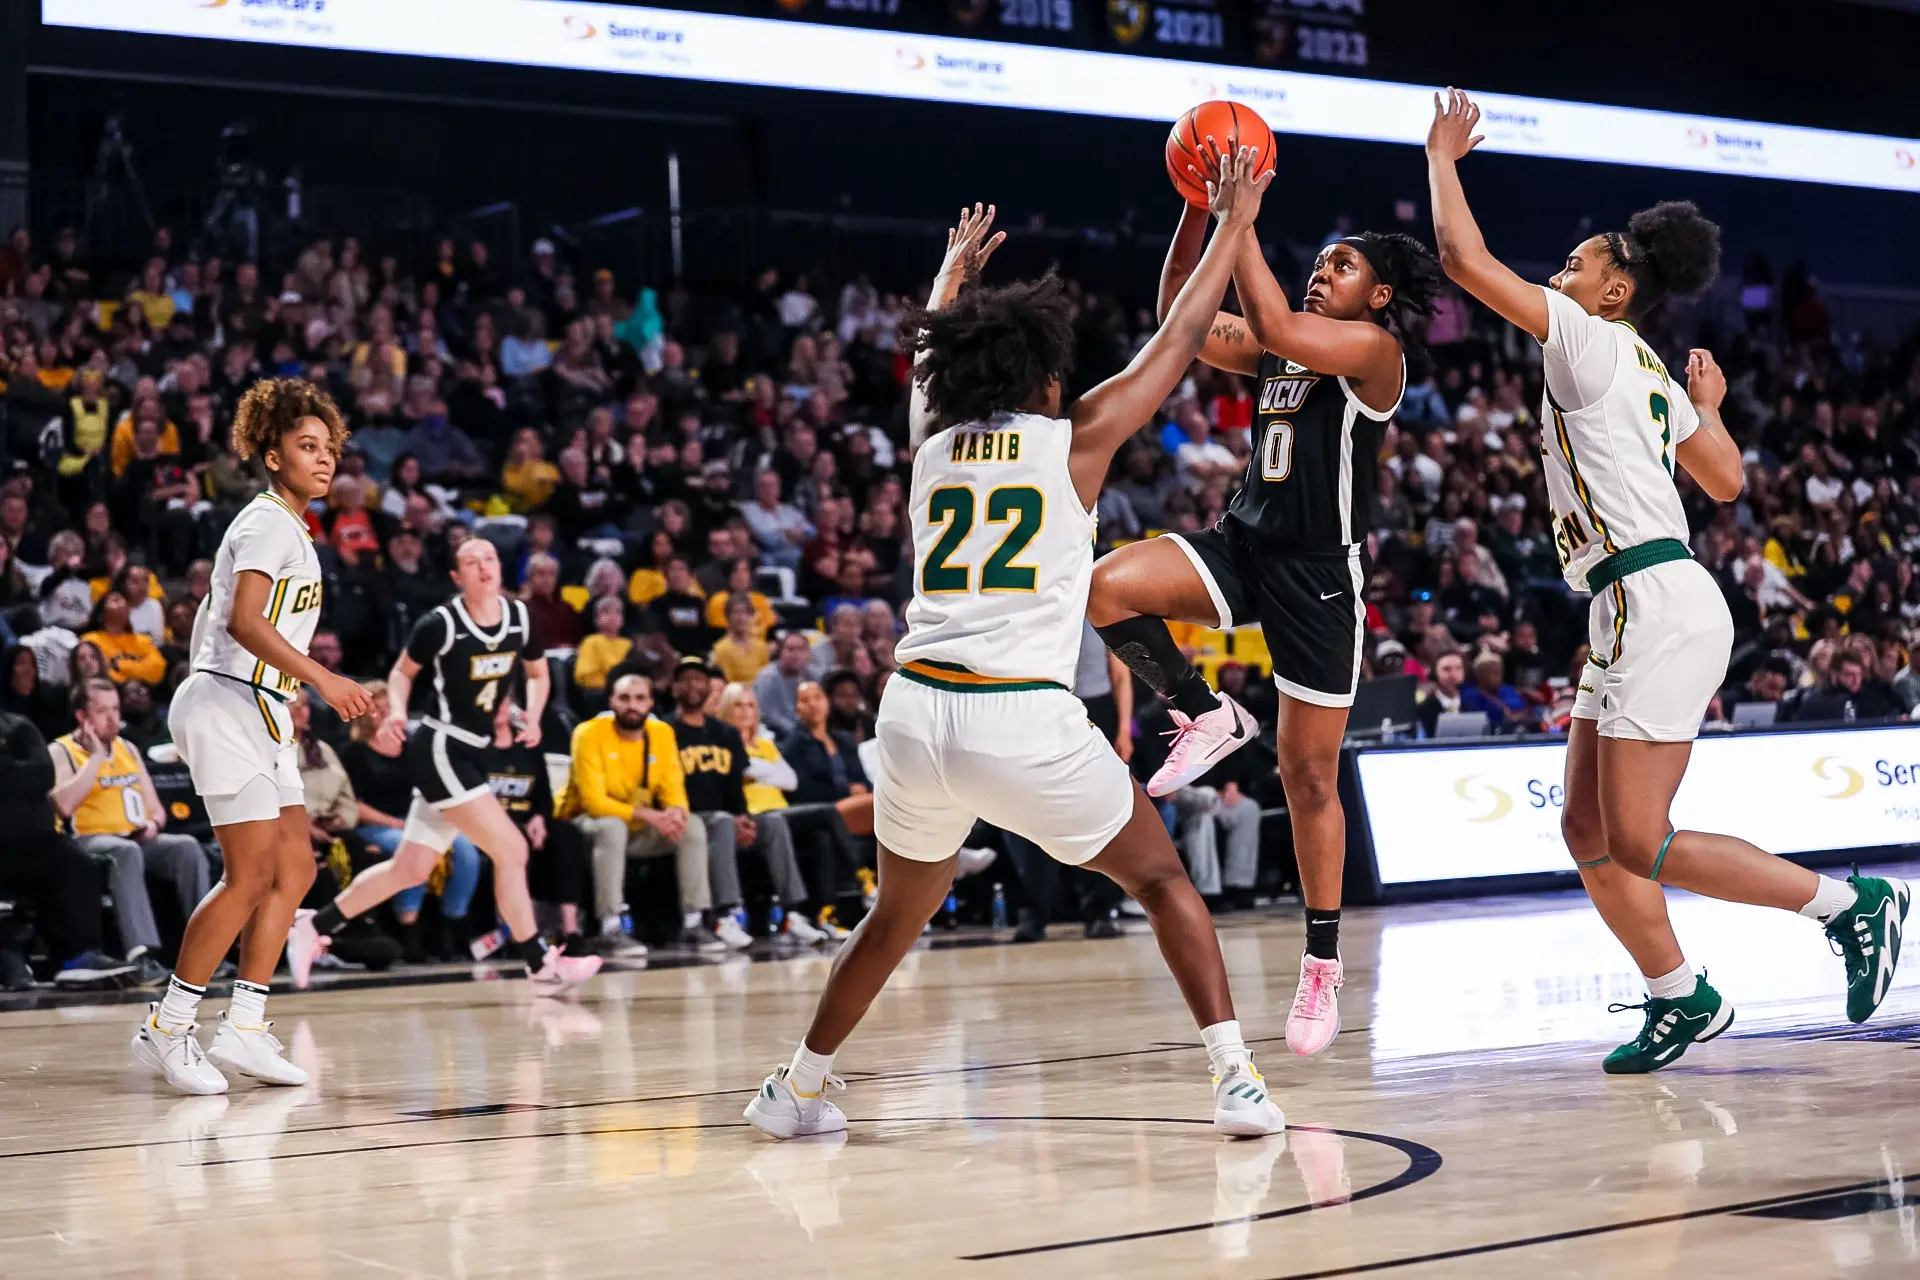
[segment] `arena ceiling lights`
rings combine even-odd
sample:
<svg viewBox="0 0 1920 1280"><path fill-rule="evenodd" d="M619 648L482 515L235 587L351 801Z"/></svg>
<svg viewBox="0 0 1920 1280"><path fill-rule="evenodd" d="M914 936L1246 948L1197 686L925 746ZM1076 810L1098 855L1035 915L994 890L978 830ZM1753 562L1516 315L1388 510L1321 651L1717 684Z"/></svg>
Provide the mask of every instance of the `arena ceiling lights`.
<svg viewBox="0 0 1920 1280"><path fill-rule="evenodd" d="M1257 109L1277 133L1422 145L1432 114L1432 87L1182 61L741 17L552 0L42 0L45 24L99 30L477 61L1171 122L1198 100L1227 97ZM1485 150L1525 155L1920 193L1920 140L1476 92L1484 111Z"/></svg>

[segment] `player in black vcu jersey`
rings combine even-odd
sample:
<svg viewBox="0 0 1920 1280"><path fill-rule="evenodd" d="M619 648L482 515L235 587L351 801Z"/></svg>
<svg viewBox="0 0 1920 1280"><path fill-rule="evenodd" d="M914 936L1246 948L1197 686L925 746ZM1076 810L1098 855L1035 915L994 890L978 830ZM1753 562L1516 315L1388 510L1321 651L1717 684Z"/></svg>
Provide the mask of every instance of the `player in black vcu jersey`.
<svg viewBox="0 0 1920 1280"><path fill-rule="evenodd" d="M1255 720L1230 699L1215 694L1174 645L1165 618L1224 628L1257 623L1265 634L1279 696L1277 755L1292 822L1307 918L1307 951L1287 1029L1288 1045L1303 1055L1323 1050L1340 1028L1336 992L1342 980L1337 944L1346 828L1336 789L1339 752L1359 676L1365 628L1364 586L1370 567L1367 548L1383 436L1405 390L1409 323L1430 311L1439 275L1431 254L1410 236L1364 233L1331 242L1317 257L1301 310L1294 311L1251 237L1236 258L1234 280L1246 317L1219 312L1200 359L1228 373L1258 376L1253 447L1246 478L1217 526L1193 535L1171 535L1126 546L1095 565L1088 616L1112 651L1171 703L1176 729L1168 760L1147 787L1157 797L1191 784L1256 734ZM1206 219L1188 209L1170 250L1159 289L1161 315L1201 255Z"/></svg>
<svg viewBox="0 0 1920 1280"><path fill-rule="evenodd" d="M565 948L550 948L539 934L527 881L528 841L491 788L489 759L498 720L521 674L526 684L526 716L515 738L527 747L537 747L550 684L544 656L533 649L527 606L502 594L499 556L489 541L475 537L459 547L453 577L460 590L447 602L422 616L389 675L390 718L377 729L389 750L405 735L405 763L415 790L399 848L391 859L359 875L326 908L298 915L289 946L309 956L357 916L426 879L458 833L466 836L493 860L495 902L531 979L543 990L559 991L586 981L601 967L599 957L565 955ZM409 735L405 719L413 681L424 671L431 675L429 711ZM302 986L306 965L294 966L296 984Z"/></svg>

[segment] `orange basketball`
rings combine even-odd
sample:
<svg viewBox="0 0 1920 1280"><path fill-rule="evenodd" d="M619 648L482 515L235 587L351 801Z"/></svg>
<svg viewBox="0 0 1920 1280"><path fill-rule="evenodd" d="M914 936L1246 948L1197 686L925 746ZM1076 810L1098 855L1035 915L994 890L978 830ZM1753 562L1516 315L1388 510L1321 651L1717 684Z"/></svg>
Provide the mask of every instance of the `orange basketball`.
<svg viewBox="0 0 1920 1280"><path fill-rule="evenodd" d="M1275 148L1273 134L1258 113L1246 105L1222 100L1203 102L1185 113L1172 129L1165 148L1166 168L1175 188L1188 203L1204 207L1207 202L1204 179L1188 171L1190 166L1204 176L1206 169L1206 139L1210 136L1223 154L1241 145L1255 148L1259 174L1274 168Z"/></svg>

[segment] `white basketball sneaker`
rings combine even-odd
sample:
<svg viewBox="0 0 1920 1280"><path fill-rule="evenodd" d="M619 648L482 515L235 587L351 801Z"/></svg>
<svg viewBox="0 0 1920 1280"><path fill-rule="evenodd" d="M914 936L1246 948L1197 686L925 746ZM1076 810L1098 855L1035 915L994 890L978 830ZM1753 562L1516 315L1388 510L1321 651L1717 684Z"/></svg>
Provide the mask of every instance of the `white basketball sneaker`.
<svg viewBox="0 0 1920 1280"><path fill-rule="evenodd" d="M1331 1044L1341 1027L1337 994L1344 981L1341 959L1325 960L1303 954L1296 995L1286 1023L1286 1041L1295 1054L1306 1056L1320 1052Z"/></svg>
<svg viewBox="0 0 1920 1280"><path fill-rule="evenodd" d="M743 1114L745 1119L763 1132L779 1140L819 1134L845 1132L847 1121L841 1110L824 1096L827 1087L844 1090L844 1081L828 1074L820 1093L809 1096L798 1093L788 1080L789 1066L781 1066L769 1075Z"/></svg>
<svg viewBox="0 0 1920 1280"><path fill-rule="evenodd" d="M814 945L828 940L828 935L809 920L803 911L795 910L786 915L782 928L782 935L801 945Z"/></svg>
<svg viewBox="0 0 1920 1280"><path fill-rule="evenodd" d="M164 1078L168 1084L184 1093L196 1095L224 1094L228 1089L228 1080L211 1064L196 1037L197 1023L170 1032L157 1024L158 1002L149 1005L149 1013L132 1038L131 1047L135 1061Z"/></svg>
<svg viewBox="0 0 1920 1280"><path fill-rule="evenodd" d="M207 1058L217 1067L273 1085L300 1086L309 1083L309 1072L285 1058L282 1043L270 1033L271 1021L256 1028L243 1028L232 1023L228 1013L223 1011Z"/></svg>
<svg viewBox="0 0 1920 1280"><path fill-rule="evenodd" d="M1260 1072L1249 1062L1215 1079L1215 1101L1214 1126L1218 1132L1231 1137L1262 1137L1285 1132L1285 1117L1280 1107L1271 1099Z"/></svg>

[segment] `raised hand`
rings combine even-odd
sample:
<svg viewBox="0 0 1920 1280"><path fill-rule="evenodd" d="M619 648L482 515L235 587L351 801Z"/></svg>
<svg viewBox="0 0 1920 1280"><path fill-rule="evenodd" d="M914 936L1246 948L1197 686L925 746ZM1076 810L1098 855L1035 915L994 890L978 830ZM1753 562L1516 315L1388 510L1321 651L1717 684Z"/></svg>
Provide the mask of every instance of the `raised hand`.
<svg viewBox="0 0 1920 1280"><path fill-rule="evenodd" d="M1257 219L1263 194L1274 178L1274 170L1270 169L1256 176L1257 156L1255 148L1243 146L1223 155L1209 135L1206 141L1207 173L1188 167L1205 181L1209 210L1224 229L1240 230L1251 227Z"/></svg>
<svg viewBox="0 0 1920 1280"><path fill-rule="evenodd" d="M976 279L993 253L1005 241L1005 233L991 231L998 208L976 202L970 209L963 207L956 225L949 230L946 254L940 273L963 285Z"/></svg>
<svg viewBox="0 0 1920 1280"><path fill-rule="evenodd" d="M1473 133L1481 117L1480 108L1469 99L1464 91L1450 87L1443 93L1435 93L1435 113L1426 144L1426 150L1430 158L1457 161L1484 140L1484 136Z"/></svg>

